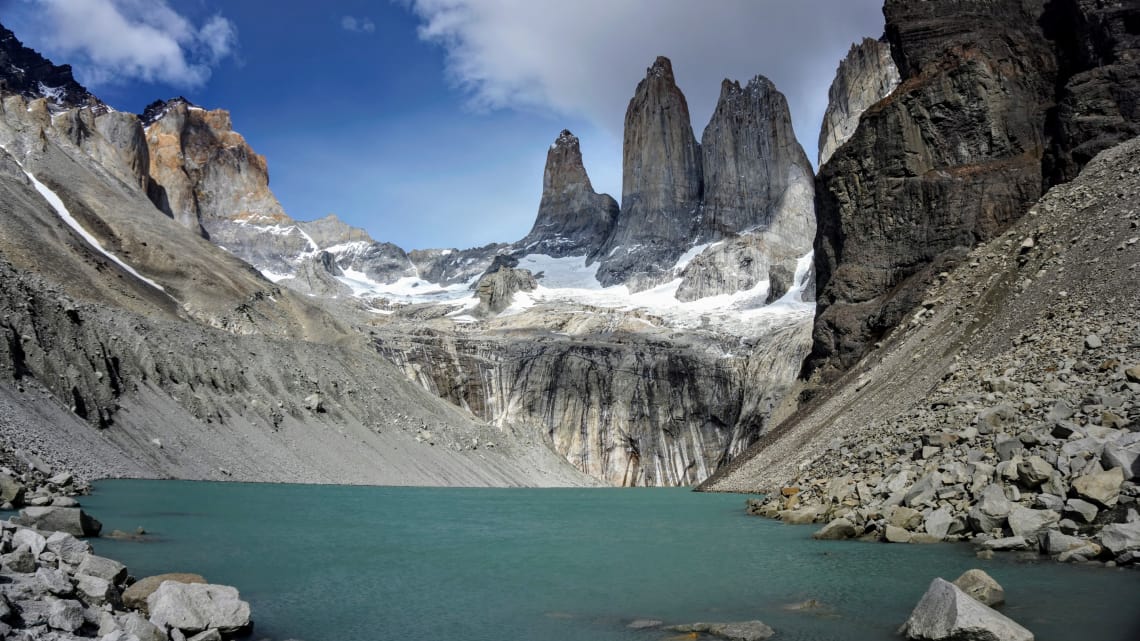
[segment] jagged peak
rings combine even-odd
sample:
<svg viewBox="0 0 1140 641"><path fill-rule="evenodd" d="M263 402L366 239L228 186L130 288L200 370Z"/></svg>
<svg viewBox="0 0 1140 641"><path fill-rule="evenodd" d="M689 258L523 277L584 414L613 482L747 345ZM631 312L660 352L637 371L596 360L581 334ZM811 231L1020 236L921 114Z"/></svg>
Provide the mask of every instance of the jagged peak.
<svg viewBox="0 0 1140 641"><path fill-rule="evenodd" d="M50 109L55 112L74 107L89 108L98 114L110 109L74 79L71 65L57 65L34 50L24 45L12 31L0 24L0 94L18 94L30 100L44 98Z"/></svg>
<svg viewBox="0 0 1140 641"><path fill-rule="evenodd" d="M675 82L671 60L664 56L658 56L653 63L647 70L647 77L658 77L666 79L670 83Z"/></svg>
<svg viewBox="0 0 1140 641"><path fill-rule="evenodd" d="M579 140L569 129L563 129L556 140L554 145L559 146L578 144Z"/></svg>
<svg viewBox="0 0 1140 641"><path fill-rule="evenodd" d="M159 120L168 113L171 108L181 105L191 109L204 109L183 96L177 96L166 100L156 100L145 107L140 119L144 127L148 126Z"/></svg>

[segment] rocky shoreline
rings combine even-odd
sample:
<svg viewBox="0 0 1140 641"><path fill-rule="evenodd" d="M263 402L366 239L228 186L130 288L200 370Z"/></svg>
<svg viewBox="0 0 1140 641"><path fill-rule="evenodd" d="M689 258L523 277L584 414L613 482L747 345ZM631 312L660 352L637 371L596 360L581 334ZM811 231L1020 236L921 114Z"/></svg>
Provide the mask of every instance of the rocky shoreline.
<svg viewBox="0 0 1140 641"><path fill-rule="evenodd" d="M76 497L88 494L91 487L68 472L54 473L35 454L19 450L4 453L4 466L0 466L0 500L5 511L21 508L18 515L0 521L0 638L24 641L68 641L93 638L105 641L216 641L250 634L253 626L249 604L241 599L237 588L210 584L201 576L190 574L164 574L136 580L120 562L96 555L87 539L100 536L103 525L84 511ZM114 531L112 537L138 536L120 532Z"/></svg>
<svg viewBox="0 0 1140 641"><path fill-rule="evenodd" d="M867 538L892 542L972 541L984 551L1037 551L1059 561L1135 567L1140 563L1140 329L1136 316L1135 276L1140 217L1133 197L1140 192L1140 138L1099 155L1074 182L1055 188L1006 234L963 255L956 269L942 273L903 327L884 340L876 360L862 363L833 395L800 419L811 447L799 442L797 457L778 460L776 449L749 465L763 472L720 481L715 490L740 489L742 478L767 497L749 502L749 512L793 523L823 523L818 539Z"/></svg>

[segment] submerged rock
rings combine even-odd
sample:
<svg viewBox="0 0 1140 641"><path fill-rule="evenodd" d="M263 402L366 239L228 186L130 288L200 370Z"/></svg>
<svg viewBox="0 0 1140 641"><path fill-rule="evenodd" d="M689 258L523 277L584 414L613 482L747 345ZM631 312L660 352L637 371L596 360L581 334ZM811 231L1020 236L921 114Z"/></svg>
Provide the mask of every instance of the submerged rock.
<svg viewBox="0 0 1140 641"><path fill-rule="evenodd" d="M669 630L685 633L701 633L733 641L763 641L775 635L775 631L759 620L725 623L698 623L670 626Z"/></svg>
<svg viewBox="0 0 1140 641"><path fill-rule="evenodd" d="M962 574L953 584L986 606L995 606L1004 603L1005 599L1004 589L987 573L979 569L971 569Z"/></svg>

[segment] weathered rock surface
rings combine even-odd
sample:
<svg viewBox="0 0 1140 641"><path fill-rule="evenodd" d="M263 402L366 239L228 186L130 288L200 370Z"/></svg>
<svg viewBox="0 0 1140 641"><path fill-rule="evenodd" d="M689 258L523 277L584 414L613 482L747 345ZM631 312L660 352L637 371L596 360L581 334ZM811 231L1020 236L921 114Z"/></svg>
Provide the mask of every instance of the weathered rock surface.
<svg viewBox="0 0 1140 641"><path fill-rule="evenodd" d="M475 314L484 316L503 312L510 306L516 293L532 291L537 287L537 283L532 273L524 269L516 269L504 266L495 271L484 276L476 285L476 294L479 299L479 306L475 309Z"/></svg>
<svg viewBox="0 0 1140 641"><path fill-rule="evenodd" d="M936 577L904 625L902 631L908 639L919 641L1033 641L1035 635L1012 620L986 606L953 584Z"/></svg>
<svg viewBox="0 0 1140 641"><path fill-rule="evenodd" d="M889 97L864 112L854 135L821 169L817 188L817 233L815 251L818 303L811 368L828 381L856 363L883 336L918 304L929 280L963 255L975 242L996 236L1041 196L1041 168L1046 146L1045 119L1052 102L1056 64L1053 50L1038 25L1043 13L1039 5L1016 2L977 3L888 1L884 9L887 20L886 32L903 81Z"/></svg>
<svg viewBox="0 0 1140 641"><path fill-rule="evenodd" d="M100 533L102 525L99 521L88 515L80 508L57 507L53 506L33 507L22 509L17 520L22 525L48 531L60 531L77 537L96 536Z"/></svg>
<svg viewBox="0 0 1140 641"><path fill-rule="evenodd" d="M865 38L861 43L853 44L850 51L840 64L829 91L829 100L819 138L818 167L826 164L835 150L842 146L854 133L864 112L894 91L901 79L891 55L890 45L882 41Z"/></svg>
<svg viewBox="0 0 1140 641"><path fill-rule="evenodd" d="M230 634L247 631L251 627L249 603L241 600L238 592L234 587L208 584L196 584L165 581L147 599L150 621L161 629L177 629L185 633L194 634L211 629L216 629L223 633Z"/></svg>
<svg viewBox="0 0 1140 641"><path fill-rule="evenodd" d="M953 584L967 594L986 606L992 607L1003 604L1005 600L1005 591L990 575L979 569L971 569L962 574Z"/></svg>
<svg viewBox="0 0 1140 641"><path fill-rule="evenodd" d="M515 244L519 253L543 254L555 257L586 255L595 251L605 242L619 213L619 205L610 195L595 193L583 163L579 140L569 130L563 130L548 152L544 173L542 195L537 217L530 233Z"/></svg>
<svg viewBox="0 0 1140 641"><path fill-rule="evenodd" d="M623 149L623 188L621 209L607 242L597 254L602 259L597 278L605 286L626 282L635 291L657 284L672 268L677 259L687 248L685 241L692 238L701 203L702 187L702 166L701 151L693 133L687 101L676 84L671 63L667 58L659 57L647 71L646 77L640 82L626 112Z"/></svg>
<svg viewBox="0 0 1140 641"><path fill-rule="evenodd" d="M786 99L765 76L756 76L743 87L737 82L724 80L715 111L702 136L701 143L703 190L701 217L697 233L701 240L716 240L745 232L770 231L771 244L781 240L789 252L801 256L810 250L810 240L814 235L813 199L814 189L811 164L795 136Z"/></svg>

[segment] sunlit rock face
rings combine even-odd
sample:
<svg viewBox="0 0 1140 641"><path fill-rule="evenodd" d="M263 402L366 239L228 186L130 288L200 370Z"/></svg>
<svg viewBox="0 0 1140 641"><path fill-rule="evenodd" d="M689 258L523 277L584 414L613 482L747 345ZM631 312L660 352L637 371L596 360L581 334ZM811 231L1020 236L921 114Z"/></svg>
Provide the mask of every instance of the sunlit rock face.
<svg viewBox="0 0 1140 641"><path fill-rule="evenodd" d="M863 113L870 107L890 94L901 80L888 43L866 37L861 43L852 45L851 50L840 64L833 82L829 90L829 101L819 138L818 166L822 166L829 160L833 153L853 135Z"/></svg>
<svg viewBox="0 0 1140 641"><path fill-rule="evenodd" d="M530 233L516 244L517 251L558 257L588 254L598 248L607 238L618 215L619 205L610 195L595 193L583 163L579 139L567 130L563 130L549 149L544 173L542 195L537 217Z"/></svg>
<svg viewBox="0 0 1140 641"><path fill-rule="evenodd" d="M653 286L666 279L676 260L690 245L699 211L702 192L702 163L699 146L693 133L687 101L675 81L671 61L660 56L647 71L646 76L638 85L626 111L623 150L623 187L621 211L606 243L598 253L602 263L597 278L605 285L624 283L637 290Z"/></svg>

